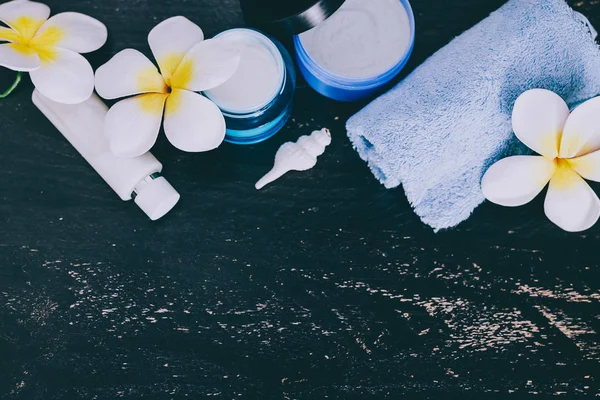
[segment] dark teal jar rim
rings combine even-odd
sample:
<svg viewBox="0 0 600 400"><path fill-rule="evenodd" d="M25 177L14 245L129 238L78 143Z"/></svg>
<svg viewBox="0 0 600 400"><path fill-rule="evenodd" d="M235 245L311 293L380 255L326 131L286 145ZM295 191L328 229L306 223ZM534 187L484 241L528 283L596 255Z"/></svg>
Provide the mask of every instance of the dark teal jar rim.
<svg viewBox="0 0 600 400"><path fill-rule="evenodd" d="M291 115L296 86L296 74L293 60L289 53L281 43L271 36L256 29L248 28L235 28L231 30L246 30L258 33L273 43L279 52L283 60L283 78L281 88L270 103L257 110L244 113L238 113L221 109L227 126L225 141L229 143L243 145L255 144L269 139L284 127Z"/></svg>

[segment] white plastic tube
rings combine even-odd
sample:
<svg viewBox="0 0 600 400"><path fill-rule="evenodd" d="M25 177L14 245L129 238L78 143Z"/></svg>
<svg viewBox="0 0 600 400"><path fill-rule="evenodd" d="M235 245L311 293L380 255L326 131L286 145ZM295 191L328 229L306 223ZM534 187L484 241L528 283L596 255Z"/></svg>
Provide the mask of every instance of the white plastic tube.
<svg viewBox="0 0 600 400"><path fill-rule="evenodd" d="M124 201L134 199L136 204L146 213L151 220L158 220L169 212L179 202L180 196L170 184L159 174L162 170L162 165L152 154L148 153L138 157L125 159L116 157L111 152L103 134L105 117L108 109L101 99L94 94L90 99L83 103L74 105L67 105L54 102L46 98L35 89L32 98L33 102L40 110L98 173Z"/></svg>

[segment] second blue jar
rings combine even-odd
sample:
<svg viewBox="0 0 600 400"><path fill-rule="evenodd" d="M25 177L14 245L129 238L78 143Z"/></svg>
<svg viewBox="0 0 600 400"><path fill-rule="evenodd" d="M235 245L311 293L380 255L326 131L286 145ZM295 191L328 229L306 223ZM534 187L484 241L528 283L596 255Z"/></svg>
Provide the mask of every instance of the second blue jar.
<svg viewBox="0 0 600 400"><path fill-rule="evenodd" d="M294 42L299 69L311 87L326 97L341 101L357 101L373 95L400 73L406 64L414 48L415 29L414 16L410 5L407 0L346 0L342 6L329 18L312 29L294 37Z"/></svg>
<svg viewBox="0 0 600 400"><path fill-rule="evenodd" d="M412 53L415 39L415 24L414 15L408 0L240 0L246 21L251 25L274 34L294 49L299 69L309 85L324 96L341 101L358 101L375 95L402 71Z"/></svg>

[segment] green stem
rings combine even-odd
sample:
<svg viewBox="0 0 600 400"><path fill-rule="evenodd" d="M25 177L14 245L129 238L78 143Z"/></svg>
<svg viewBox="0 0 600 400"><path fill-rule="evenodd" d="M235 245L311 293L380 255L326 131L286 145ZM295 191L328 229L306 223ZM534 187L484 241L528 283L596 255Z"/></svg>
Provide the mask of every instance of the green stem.
<svg viewBox="0 0 600 400"><path fill-rule="evenodd" d="M3 93L0 94L0 99L3 99L9 96L17 87L20 83L22 79L22 72L18 72L15 80L11 86Z"/></svg>

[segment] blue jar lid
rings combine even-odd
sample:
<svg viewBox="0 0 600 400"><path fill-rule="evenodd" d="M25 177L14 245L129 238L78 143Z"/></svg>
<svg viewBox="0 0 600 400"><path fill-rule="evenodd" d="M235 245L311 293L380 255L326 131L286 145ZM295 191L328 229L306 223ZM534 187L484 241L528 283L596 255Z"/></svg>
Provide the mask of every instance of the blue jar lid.
<svg viewBox="0 0 600 400"><path fill-rule="evenodd" d="M327 19L341 7L345 0L240 0L245 20L248 25L252 26L279 36L282 35L296 35L311 29L318 25Z"/></svg>

